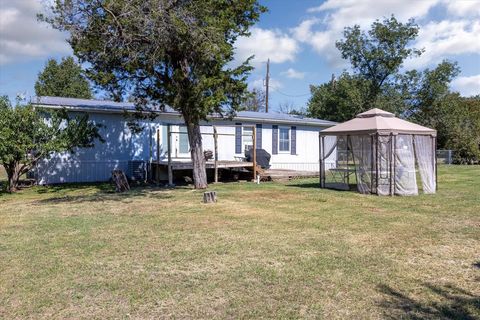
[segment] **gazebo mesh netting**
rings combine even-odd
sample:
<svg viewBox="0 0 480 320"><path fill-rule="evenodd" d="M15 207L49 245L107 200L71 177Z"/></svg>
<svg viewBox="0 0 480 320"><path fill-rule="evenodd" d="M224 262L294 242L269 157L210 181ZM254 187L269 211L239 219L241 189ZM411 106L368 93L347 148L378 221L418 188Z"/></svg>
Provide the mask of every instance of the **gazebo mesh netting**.
<svg viewBox="0 0 480 320"><path fill-rule="evenodd" d="M373 109L359 115L354 119L327 129L320 132L320 184L322 188L329 188L343 190L355 189L364 194L393 195L418 195L417 179L421 181L421 186L424 193L436 193L436 131L398 118L392 114L379 109Z"/></svg>

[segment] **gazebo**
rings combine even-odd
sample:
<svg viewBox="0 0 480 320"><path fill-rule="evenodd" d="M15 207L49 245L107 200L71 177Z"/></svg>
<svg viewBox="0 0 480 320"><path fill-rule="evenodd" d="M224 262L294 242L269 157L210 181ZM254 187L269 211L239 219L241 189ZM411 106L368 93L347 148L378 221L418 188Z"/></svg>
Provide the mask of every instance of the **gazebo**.
<svg viewBox="0 0 480 320"><path fill-rule="evenodd" d="M320 187L347 190L355 189L364 194L391 195L418 195L417 172L420 172L421 185L424 193L435 193L437 187L436 182L437 167L436 156L436 131L398 118L391 113L376 108L359 114L353 119L326 129L320 132Z"/></svg>

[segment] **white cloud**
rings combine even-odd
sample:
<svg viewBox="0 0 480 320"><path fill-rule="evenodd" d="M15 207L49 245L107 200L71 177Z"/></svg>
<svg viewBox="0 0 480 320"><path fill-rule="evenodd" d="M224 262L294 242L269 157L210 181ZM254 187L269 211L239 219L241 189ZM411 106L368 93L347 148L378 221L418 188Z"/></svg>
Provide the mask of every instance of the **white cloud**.
<svg viewBox="0 0 480 320"><path fill-rule="evenodd" d="M299 49L298 43L288 35L277 30L271 30L255 27L251 29L251 35L248 37L240 37L235 44L236 48L236 53L235 57L238 62L243 61L253 55L255 56L252 63L255 67L265 62L269 58L272 63L281 63L289 61L294 61Z"/></svg>
<svg viewBox="0 0 480 320"><path fill-rule="evenodd" d="M37 21L36 15L44 10L42 3L38 0L23 0L19 1L11 0L2 0L2 4L0 7L0 64L12 63L32 58L43 59L53 54L60 53L64 54L71 53L71 49L65 41L65 35L45 24Z"/></svg>
<svg viewBox="0 0 480 320"><path fill-rule="evenodd" d="M457 91L461 93L464 96L471 96L480 94L480 73L479 75L459 77L453 80L451 84L452 88Z"/></svg>
<svg viewBox="0 0 480 320"><path fill-rule="evenodd" d="M257 78L249 83L249 87L252 89L255 88L264 90L265 88L265 83L263 78ZM274 78L270 78L269 83L269 87L272 89L278 89L283 87L283 84L279 81Z"/></svg>
<svg viewBox="0 0 480 320"><path fill-rule="evenodd" d="M410 18L414 18L419 19L427 15L431 8L440 3L441 0L391 0L387 1L369 0L328 0L319 6L308 9L309 13L321 15L321 20L319 17L309 18L300 23L296 28L292 29L293 34L298 41L308 43L317 52L324 57L333 65L340 66L344 66L345 62L342 60L339 52L335 46L335 42L343 37L343 31L345 27L357 24L362 28L366 29L377 19L381 19L394 14L397 19L401 21L406 21Z"/></svg>
<svg viewBox="0 0 480 320"><path fill-rule="evenodd" d="M309 44L318 53L327 59L331 64L338 65L342 65L343 63L339 53L335 46L335 41L341 38L341 31L331 29L323 31L315 31L313 27L324 25L324 22L316 18L313 18L302 21L296 28L290 29L296 40Z"/></svg>
<svg viewBox="0 0 480 320"><path fill-rule="evenodd" d="M431 8L440 2L440 0L391 0L387 1L369 0L328 0L319 6L308 9L310 13L331 12L331 25L343 27L354 24L369 25L373 20L394 14L398 19L403 20L411 18L417 18L425 16Z"/></svg>
<svg viewBox="0 0 480 320"><path fill-rule="evenodd" d="M345 67L349 64L341 58L340 53L335 46L335 42L343 37L342 33L345 27L357 24L364 30L368 29L372 22L394 14L399 21L406 21L410 18L415 18L419 24L420 28L418 37L412 45L417 48L424 48L425 50L421 57L408 60L405 64L405 68L421 68L438 63L443 59L462 54L478 54L480 50L480 20L472 18L480 15L480 0L458 0L454 1L446 0L391 0L382 2L375 0L328 0L321 5L308 9L308 12L318 16L309 18L301 22L296 28L292 29L292 33L297 40L308 44L332 65ZM431 8L442 5L450 16L447 20L439 21L433 21L425 23Z"/></svg>
<svg viewBox="0 0 480 320"><path fill-rule="evenodd" d="M305 75L305 72L301 72L296 70L292 68L290 68L280 74L284 75L289 78L296 79L304 79Z"/></svg>
<svg viewBox="0 0 480 320"><path fill-rule="evenodd" d="M316 18L310 18L312 19L307 19L303 21L295 28L291 30L296 39L302 42L308 42L312 36L313 34L312 27L317 24L320 23L320 20Z"/></svg>
<svg viewBox="0 0 480 320"><path fill-rule="evenodd" d="M451 21L446 20L439 22L431 22L421 27L415 46L418 48L425 48L425 52L419 57L406 61L405 66L407 69L412 68L418 68L426 66L430 64L435 64L442 60L451 56L462 54L476 54L480 53L480 41L479 37L480 31L480 21L475 20L471 21Z"/></svg>
<svg viewBox="0 0 480 320"><path fill-rule="evenodd" d="M448 13L459 17L476 16L480 16L480 1L476 0L445 0L444 2L446 6Z"/></svg>

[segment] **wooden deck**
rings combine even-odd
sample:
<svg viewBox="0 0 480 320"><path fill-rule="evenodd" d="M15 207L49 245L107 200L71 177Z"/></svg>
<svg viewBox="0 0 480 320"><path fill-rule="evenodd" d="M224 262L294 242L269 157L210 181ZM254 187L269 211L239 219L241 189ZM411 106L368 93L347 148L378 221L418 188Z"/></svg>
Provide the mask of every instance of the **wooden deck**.
<svg viewBox="0 0 480 320"><path fill-rule="evenodd" d="M268 181L289 180L303 178L319 177L319 171L301 171L285 169L261 169L257 166L257 173L262 181ZM253 162L223 160L217 162L217 169L246 169L253 172ZM171 171L184 170L192 170L193 166L192 161L181 161L177 160L171 162ZM152 164L168 169L168 161L160 161L159 163L153 162ZM215 169L215 161L206 161L206 169Z"/></svg>
<svg viewBox="0 0 480 320"><path fill-rule="evenodd" d="M271 180L275 181L276 180L288 180L302 178L319 177L319 172L315 171L301 171L285 169L267 169L260 173L261 179Z"/></svg>
<svg viewBox="0 0 480 320"><path fill-rule="evenodd" d="M242 168L253 168L253 162L231 161L217 161L217 168L221 169ZM173 170L193 170L193 165L191 161L172 161L171 165ZM215 161L206 161L206 169L215 169ZM168 162L162 160L158 165L168 167ZM154 162L155 166L158 163Z"/></svg>

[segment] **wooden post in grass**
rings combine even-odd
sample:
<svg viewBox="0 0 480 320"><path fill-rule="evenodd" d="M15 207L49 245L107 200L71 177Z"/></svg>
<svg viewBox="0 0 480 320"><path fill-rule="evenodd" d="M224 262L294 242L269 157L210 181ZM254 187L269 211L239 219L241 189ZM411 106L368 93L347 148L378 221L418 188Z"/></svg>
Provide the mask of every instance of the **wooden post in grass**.
<svg viewBox="0 0 480 320"><path fill-rule="evenodd" d="M216 126L213 126L214 138L214 182L217 183L218 181L218 137L217 130Z"/></svg>
<svg viewBox="0 0 480 320"><path fill-rule="evenodd" d="M160 129L157 128L156 136L157 140L156 148L157 146L156 164L155 177L157 184L160 180L160 169L159 171L160 165L159 167L160 161Z"/></svg>
<svg viewBox="0 0 480 320"><path fill-rule="evenodd" d="M253 144L253 181L256 181L257 177L257 173L256 156L256 126L253 126L252 134Z"/></svg>
<svg viewBox="0 0 480 320"><path fill-rule="evenodd" d="M210 191L208 192L204 192L203 197L203 202L206 203L216 203L217 201L217 196L215 191Z"/></svg>
<svg viewBox="0 0 480 320"><path fill-rule="evenodd" d="M169 125L167 125L167 136L168 162L168 181L169 185L173 185L173 174L172 167L171 148L171 126Z"/></svg>

